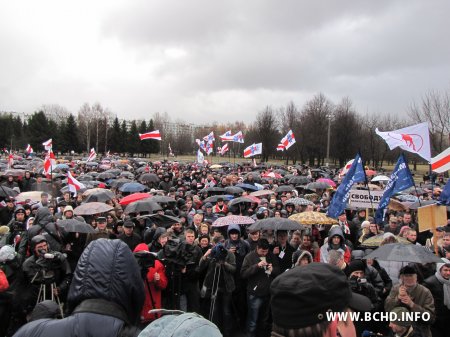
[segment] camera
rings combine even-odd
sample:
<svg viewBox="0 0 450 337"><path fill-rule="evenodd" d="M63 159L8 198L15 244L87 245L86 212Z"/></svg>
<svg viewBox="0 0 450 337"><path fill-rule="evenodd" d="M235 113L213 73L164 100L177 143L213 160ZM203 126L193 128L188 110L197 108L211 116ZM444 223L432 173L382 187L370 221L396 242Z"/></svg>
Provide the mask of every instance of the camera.
<svg viewBox="0 0 450 337"><path fill-rule="evenodd" d="M225 261L225 260L227 256L228 252L224 246L220 243L218 244L212 248L211 253L211 258L216 260L219 261Z"/></svg>
<svg viewBox="0 0 450 337"><path fill-rule="evenodd" d="M156 258L153 254L147 251L141 251L139 252L135 252L134 255L139 266L143 269L149 270L147 269L155 266L155 262Z"/></svg>
<svg viewBox="0 0 450 337"><path fill-rule="evenodd" d="M355 276L351 276L349 280L350 288L351 286L352 291L361 291L363 287L365 287L367 284L367 279L365 278L359 278Z"/></svg>

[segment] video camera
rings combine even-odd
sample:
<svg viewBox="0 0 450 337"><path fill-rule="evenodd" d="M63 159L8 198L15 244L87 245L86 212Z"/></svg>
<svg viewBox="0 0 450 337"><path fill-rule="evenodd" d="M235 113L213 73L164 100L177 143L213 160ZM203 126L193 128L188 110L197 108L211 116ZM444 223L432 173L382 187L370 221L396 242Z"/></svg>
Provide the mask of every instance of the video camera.
<svg viewBox="0 0 450 337"><path fill-rule="evenodd" d="M219 243L211 249L211 258L217 261L225 261L226 258L228 253L227 249L220 243Z"/></svg>
<svg viewBox="0 0 450 337"><path fill-rule="evenodd" d="M155 255L150 252L146 251L141 251L133 253L133 254L137 261L139 266L143 269L147 270L155 266L155 260L157 259Z"/></svg>
<svg viewBox="0 0 450 337"><path fill-rule="evenodd" d="M356 276L352 276L349 280L350 288L351 286L352 291L359 292L361 292L367 285L367 279L365 278L360 278Z"/></svg>

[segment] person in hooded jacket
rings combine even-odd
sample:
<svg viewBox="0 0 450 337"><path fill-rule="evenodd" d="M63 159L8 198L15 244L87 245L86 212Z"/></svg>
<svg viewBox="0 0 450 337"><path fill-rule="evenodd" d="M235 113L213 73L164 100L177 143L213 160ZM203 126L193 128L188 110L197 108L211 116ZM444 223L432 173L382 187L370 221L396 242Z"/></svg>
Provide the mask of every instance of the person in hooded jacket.
<svg viewBox="0 0 450 337"><path fill-rule="evenodd" d="M165 244L167 243L169 236L166 229L163 227L159 227L155 229L152 241L151 242L148 246L149 246L149 251L155 253L157 253L163 249Z"/></svg>
<svg viewBox="0 0 450 337"><path fill-rule="evenodd" d="M31 322L22 327L14 336L19 337L31 337L90 336L103 337L126 336L135 337L140 332L136 325L138 323L145 296L144 289L139 267L132 253L126 244L120 240L99 239L92 242L84 251L79 261L69 290L67 302L68 316L63 319L44 319Z"/></svg>
<svg viewBox="0 0 450 337"><path fill-rule="evenodd" d="M349 247L345 243L345 239L342 230L339 226L335 226L330 229L328 236L328 241L322 245L320 249L317 253L319 253L315 257L315 262L321 262L328 263L328 252L331 250L339 250L343 252L344 256L344 261L348 264L351 259L351 251Z"/></svg>

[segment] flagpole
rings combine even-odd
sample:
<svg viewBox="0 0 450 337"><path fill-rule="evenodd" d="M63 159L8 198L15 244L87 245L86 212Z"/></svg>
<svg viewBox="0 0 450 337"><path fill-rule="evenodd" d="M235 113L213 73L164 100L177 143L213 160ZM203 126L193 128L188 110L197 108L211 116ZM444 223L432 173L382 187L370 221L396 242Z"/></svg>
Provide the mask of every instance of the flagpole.
<svg viewBox="0 0 450 337"><path fill-rule="evenodd" d="M368 191L369 199L371 205L371 209L374 210L373 202L370 191L370 187L368 185L368 180L367 175L365 169L365 163L366 162L362 161L362 165L364 169L364 180L365 186L366 186ZM366 221L368 218L368 213L366 209ZM359 150L358 153L362 160L362 158Z"/></svg>

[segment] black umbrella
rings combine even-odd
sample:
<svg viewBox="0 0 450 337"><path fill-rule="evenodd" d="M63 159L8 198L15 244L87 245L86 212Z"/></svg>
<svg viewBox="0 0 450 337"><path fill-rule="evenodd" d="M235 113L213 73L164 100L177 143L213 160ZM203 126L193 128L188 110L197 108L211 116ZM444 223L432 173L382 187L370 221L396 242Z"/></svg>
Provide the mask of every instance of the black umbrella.
<svg viewBox="0 0 450 337"><path fill-rule="evenodd" d="M430 205L437 204L437 200L422 200L420 201L421 202L417 201L408 206L409 209L413 209L414 210L424 206Z"/></svg>
<svg viewBox="0 0 450 337"><path fill-rule="evenodd" d="M233 199L233 195L215 195L207 198L202 202L206 203L208 202L213 203L217 203L217 199L220 198L222 198L225 202L225 200L229 200Z"/></svg>
<svg viewBox="0 0 450 337"><path fill-rule="evenodd" d="M157 203L168 203L175 202L177 201L173 198L166 196L156 195L152 197L151 200Z"/></svg>
<svg viewBox="0 0 450 337"><path fill-rule="evenodd" d="M241 184L237 184L236 187L239 187L247 191L257 191L258 189L259 188L253 185L249 184L239 183Z"/></svg>
<svg viewBox="0 0 450 337"><path fill-rule="evenodd" d="M378 248L365 257L365 259L376 259L386 261L393 261L408 262L424 264L429 263L441 262L441 259L435 255L429 250L425 247L417 245L411 244L407 245L398 243L393 243L384 245Z"/></svg>
<svg viewBox="0 0 450 337"><path fill-rule="evenodd" d="M244 191L245 190L239 187L234 186L230 186L225 188L225 193L235 195L239 195L243 193Z"/></svg>
<svg viewBox="0 0 450 337"><path fill-rule="evenodd" d="M98 202L91 202L89 203L85 203L81 205L76 207L74 210L74 214L77 215L90 215L104 213L108 212L114 209L113 208L113 207L104 203Z"/></svg>
<svg viewBox="0 0 450 337"><path fill-rule="evenodd" d="M0 186L0 197L7 198L13 197L13 198L17 196L18 194L18 192L8 187L4 186Z"/></svg>
<svg viewBox="0 0 450 337"><path fill-rule="evenodd" d="M109 186L115 188L119 188L125 184L125 183L129 183L133 181L132 180L124 178L119 178L121 179L112 180L109 184Z"/></svg>
<svg viewBox="0 0 450 337"><path fill-rule="evenodd" d="M56 223L59 225L67 232L90 233L91 233L95 232L94 228L85 222L82 222L75 219L66 219L64 220L60 220Z"/></svg>
<svg viewBox="0 0 450 337"><path fill-rule="evenodd" d="M252 203L255 201L249 198L244 197L240 197L232 200L231 201L229 204L229 206L238 205L236 204L245 203Z"/></svg>
<svg viewBox="0 0 450 337"><path fill-rule="evenodd" d="M306 185L305 188L311 190L315 191L316 190L322 190L331 188L333 187L329 184L325 182L319 182L315 181L317 182L312 182Z"/></svg>
<svg viewBox="0 0 450 337"><path fill-rule="evenodd" d="M223 194L225 191L225 189L220 187L208 187L198 191L201 193L208 193L208 195L212 195Z"/></svg>
<svg viewBox="0 0 450 337"><path fill-rule="evenodd" d="M288 183L291 184L296 185L300 185L307 184L311 182L311 179L305 176L294 176L288 180Z"/></svg>
<svg viewBox="0 0 450 337"><path fill-rule="evenodd" d="M125 214L147 212L152 213L159 210L162 210L162 208L159 204L154 201L150 200L153 198L149 198L141 200L128 204L130 205L127 205L124 211Z"/></svg>
<svg viewBox="0 0 450 337"><path fill-rule="evenodd" d="M277 187L275 191L276 193L283 192L290 192L295 189L294 188L292 185L282 185L278 187Z"/></svg>
<svg viewBox="0 0 450 337"><path fill-rule="evenodd" d="M144 173L139 179L140 182L149 182L158 183L160 180L158 176L156 174L152 173Z"/></svg>
<svg viewBox="0 0 450 337"><path fill-rule="evenodd" d="M146 215L138 216L137 219L147 218L151 220L156 226L161 227L169 228L170 227L174 224L176 223L180 223L181 219L172 216L159 214L150 214Z"/></svg>
<svg viewBox="0 0 450 337"><path fill-rule="evenodd" d="M107 172L104 172L100 173L97 177L97 179L107 180L110 179L115 178L115 175L111 173Z"/></svg>
<svg viewBox="0 0 450 337"><path fill-rule="evenodd" d="M114 193L109 190L103 190L98 192L90 194L84 201L85 203L94 202L105 202L111 200L116 197Z"/></svg>
<svg viewBox="0 0 450 337"><path fill-rule="evenodd" d="M248 227L248 231L259 230L276 230L274 231L283 230L302 230L304 227L297 222L289 219L273 217L265 219L256 221L256 222Z"/></svg>

